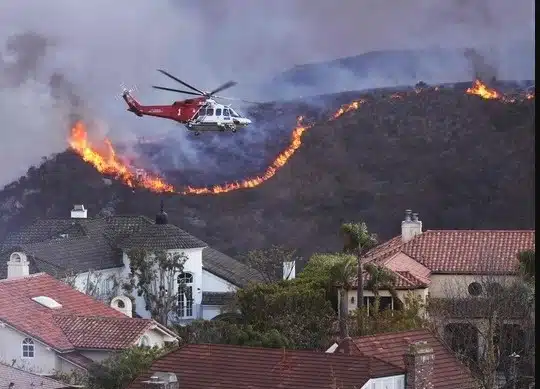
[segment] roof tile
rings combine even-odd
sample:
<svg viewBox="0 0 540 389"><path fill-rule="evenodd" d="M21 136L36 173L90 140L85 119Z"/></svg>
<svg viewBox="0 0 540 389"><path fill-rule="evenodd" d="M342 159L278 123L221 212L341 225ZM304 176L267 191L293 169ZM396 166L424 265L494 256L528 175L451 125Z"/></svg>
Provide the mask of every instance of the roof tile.
<svg viewBox="0 0 540 389"><path fill-rule="evenodd" d="M360 388L371 378L404 374L402 369L376 358L324 353L320 352L226 345L200 344L193 344L185 346L166 355L154 362L150 370L136 379L128 388L137 389L144 387L142 381L147 380L151 374L158 371L175 373L180 381L183 388L198 389L218 388L223 389L270 389L274 388L301 389L324 389L335 387L346 389Z"/></svg>
<svg viewBox="0 0 540 389"><path fill-rule="evenodd" d="M74 289L62 282L47 274L40 273L25 277L13 279L0 280L0 320L59 351L70 351L78 347L85 348L113 349L137 340L143 328L142 321L146 322L148 327L154 321L144 319L132 319L93 298ZM35 302L32 298L38 296L46 296L53 299L63 306L52 309ZM123 337L122 341L114 338L117 335ZM83 331L80 327L86 325Z"/></svg>
<svg viewBox="0 0 540 389"><path fill-rule="evenodd" d="M404 356L410 344L420 341L427 341L428 345L433 348L435 354L433 384L434 388L441 389L469 389L475 388L473 378L471 374L464 365L462 365L452 352L432 333L428 330L422 329L409 331L388 333L380 334L355 338L352 340L355 347L350 349L352 354L377 357L386 362L404 369ZM340 350L339 346L336 352Z"/></svg>
<svg viewBox="0 0 540 389"><path fill-rule="evenodd" d="M11 388L10 384L14 383L13 389L21 388L28 389L38 388L43 389L63 389L70 388L70 386L58 381L20 369L0 363L0 388Z"/></svg>
<svg viewBox="0 0 540 389"><path fill-rule="evenodd" d="M406 243L402 242L400 236L392 239L375 248L365 255L368 260L383 262L396 253L401 252L414 259L435 273L474 274L482 273L501 274L515 273L517 268L517 254L521 251L535 248L535 230L428 230Z"/></svg>

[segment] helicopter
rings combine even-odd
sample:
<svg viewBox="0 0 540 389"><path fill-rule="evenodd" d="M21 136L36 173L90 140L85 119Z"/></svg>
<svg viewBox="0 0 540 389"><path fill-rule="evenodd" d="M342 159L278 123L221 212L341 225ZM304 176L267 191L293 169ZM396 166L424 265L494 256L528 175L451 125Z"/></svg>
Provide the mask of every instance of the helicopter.
<svg viewBox="0 0 540 389"><path fill-rule="evenodd" d="M230 131L234 133L240 128L246 127L253 122L249 119L242 116L229 105L220 104L215 99L246 101L244 100L228 98L214 95L237 84L233 81L227 82L210 92L204 92L177 78L164 70L158 69L159 72L188 88L193 91L182 90L157 86L152 87L156 89L192 95L199 97L176 101L171 105L142 105L132 96L132 91L125 89L123 91L122 96L128 106L127 110L140 117L145 116L153 116L173 120L185 125L188 130L193 132L197 135L204 131Z"/></svg>

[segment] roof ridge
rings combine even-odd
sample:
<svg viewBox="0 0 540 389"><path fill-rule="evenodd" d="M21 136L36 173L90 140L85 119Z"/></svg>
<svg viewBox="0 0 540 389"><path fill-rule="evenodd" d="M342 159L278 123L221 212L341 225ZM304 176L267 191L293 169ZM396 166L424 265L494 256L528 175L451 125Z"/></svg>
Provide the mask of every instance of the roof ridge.
<svg viewBox="0 0 540 389"><path fill-rule="evenodd" d="M12 278L0 279L0 284L6 284L10 282L13 282L22 281L29 278L36 278L40 276L48 275L48 274L44 272L39 272L41 273L35 273L20 277L14 278Z"/></svg>

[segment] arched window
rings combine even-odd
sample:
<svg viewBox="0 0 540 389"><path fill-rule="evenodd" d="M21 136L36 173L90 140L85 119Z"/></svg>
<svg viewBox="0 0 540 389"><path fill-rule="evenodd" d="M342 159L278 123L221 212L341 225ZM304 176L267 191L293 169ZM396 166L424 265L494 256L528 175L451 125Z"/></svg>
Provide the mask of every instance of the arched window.
<svg viewBox="0 0 540 389"><path fill-rule="evenodd" d="M35 347L33 339L29 338L25 338L22 343L22 357L25 358L33 358L35 353Z"/></svg>
<svg viewBox="0 0 540 389"><path fill-rule="evenodd" d="M193 317L193 274L184 272L179 275L177 280L178 282L178 315L181 317Z"/></svg>

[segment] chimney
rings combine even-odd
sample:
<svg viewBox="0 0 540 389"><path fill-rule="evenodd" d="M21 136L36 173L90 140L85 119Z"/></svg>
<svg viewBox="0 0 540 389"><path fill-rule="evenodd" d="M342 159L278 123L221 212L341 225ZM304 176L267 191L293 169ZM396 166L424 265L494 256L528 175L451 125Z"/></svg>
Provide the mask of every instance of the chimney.
<svg viewBox="0 0 540 389"><path fill-rule="evenodd" d="M86 219L87 217L87 209L85 209L84 205L80 204L81 205L74 205L73 209L71 211L71 218L74 219Z"/></svg>
<svg viewBox="0 0 540 389"><path fill-rule="evenodd" d="M434 389L432 377L434 368L434 359L435 357L433 348L429 347L426 341L420 341L410 345L404 357L406 376L406 382L405 389Z"/></svg>
<svg viewBox="0 0 540 389"><path fill-rule="evenodd" d="M156 372L152 374L149 380L143 381L144 387L146 389L179 389L179 385L178 380L176 374L169 372Z"/></svg>
<svg viewBox="0 0 540 389"><path fill-rule="evenodd" d="M129 317L132 317L133 304L130 298L126 296L115 296L111 301L111 307Z"/></svg>
<svg viewBox="0 0 540 389"><path fill-rule="evenodd" d="M416 235L420 235L422 232L422 223L418 217L418 213L414 213L410 210L405 210L405 219L401 222L402 240L403 242L407 242L413 239Z"/></svg>
<svg viewBox="0 0 540 389"><path fill-rule="evenodd" d="M21 252L15 252L10 255L10 259L7 263L7 278L9 279L28 276L29 274L29 262L25 254Z"/></svg>
<svg viewBox="0 0 540 389"><path fill-rule="evenodd" d="M295 260L287 262L283 262L283 280L290 280L295 279Z"/></svg>

